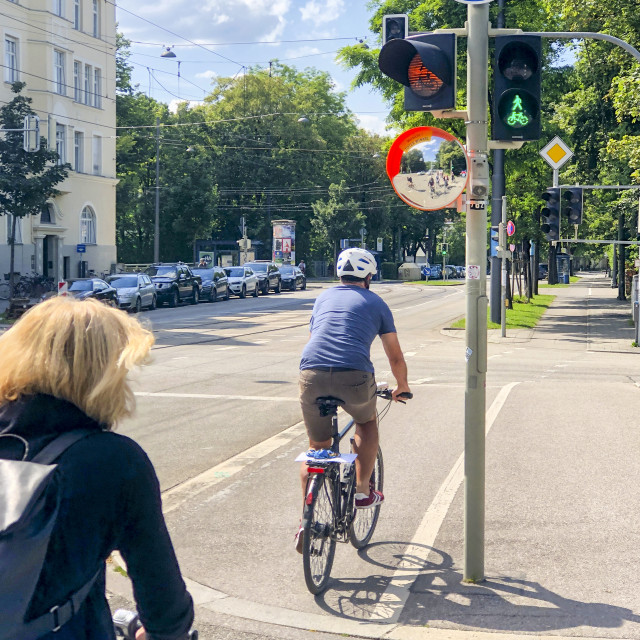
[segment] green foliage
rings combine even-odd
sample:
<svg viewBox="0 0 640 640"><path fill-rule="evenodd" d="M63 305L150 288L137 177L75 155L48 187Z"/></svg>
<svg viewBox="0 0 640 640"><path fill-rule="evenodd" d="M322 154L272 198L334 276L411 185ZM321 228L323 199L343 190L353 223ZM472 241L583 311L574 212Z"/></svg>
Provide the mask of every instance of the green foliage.
<svg viewBox="0 0 640 640"><path fill-rule="evenodd" d="M396 280L398 276L398 264L394 262L383 262L381 265L381 275L383 279Z"/></svg>

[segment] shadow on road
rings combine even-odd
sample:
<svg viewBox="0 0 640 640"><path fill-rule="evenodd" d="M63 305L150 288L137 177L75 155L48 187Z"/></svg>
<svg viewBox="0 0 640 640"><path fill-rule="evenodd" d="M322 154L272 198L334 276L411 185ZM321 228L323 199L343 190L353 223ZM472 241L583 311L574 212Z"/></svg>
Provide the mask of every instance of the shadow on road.
<svg viewBox="0 0 640 640"><path fill-rule="evenodd" d="M371 545L358 554L373 566L395 571L393 575L373 575L364 579L333 579L327 592L316 598L319 607L335 616L353 620L376 622L393 621L412 626L437 626L443 628L470 628L489 631L540 633L555 630L567 630L586 627L608 629L621 627L625 621L640 624L640 616L629 609L608 604L582 601L565 597L548 589L536 582L517 577L503 576L488 577L484 582L476 584L464 583L462 573L453 566L452 558L442 550L398 542L387 542Z"/></svg>

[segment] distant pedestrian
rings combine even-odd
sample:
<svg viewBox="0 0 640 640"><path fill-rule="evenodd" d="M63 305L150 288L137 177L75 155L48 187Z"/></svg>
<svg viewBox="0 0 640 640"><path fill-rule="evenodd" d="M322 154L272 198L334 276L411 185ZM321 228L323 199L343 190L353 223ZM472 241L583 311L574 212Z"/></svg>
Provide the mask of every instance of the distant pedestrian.
<svg viewBox="0 0 640 640"><path fill-rule="evenodd" d="M298 267L302 272L302 273L306 275L306 266L304 260L301 260L298 266Z"/></svg>

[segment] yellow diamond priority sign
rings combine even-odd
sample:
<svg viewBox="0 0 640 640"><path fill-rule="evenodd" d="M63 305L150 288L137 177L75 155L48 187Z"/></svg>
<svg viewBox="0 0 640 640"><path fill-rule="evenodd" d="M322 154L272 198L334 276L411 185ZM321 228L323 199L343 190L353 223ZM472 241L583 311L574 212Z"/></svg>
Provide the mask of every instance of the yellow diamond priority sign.
<svg viewBox="0 0 640 640"><path fill-rule="evenodd" d="M540 152L540 154L553 169L558 169L568 161L573 155L573 153L561 139L556 135Z"/></svg>

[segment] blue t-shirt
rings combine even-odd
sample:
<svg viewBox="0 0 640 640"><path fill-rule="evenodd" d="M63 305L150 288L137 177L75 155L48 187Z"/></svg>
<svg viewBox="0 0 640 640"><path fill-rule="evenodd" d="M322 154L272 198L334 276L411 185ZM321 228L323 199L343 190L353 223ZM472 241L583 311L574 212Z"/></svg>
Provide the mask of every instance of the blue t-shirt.
<svg viewBox="0 0 640 640"><path fill-rule="evenodd" d="M374 372L373 366L370 360L370 347L376 336L396 332L392 314L387 304L376 294L367 289L357 286L339 285L324 291L315 302L310 323L311 336L302 353L300 369L307 369L319 367L339 367Z"/></svg>

